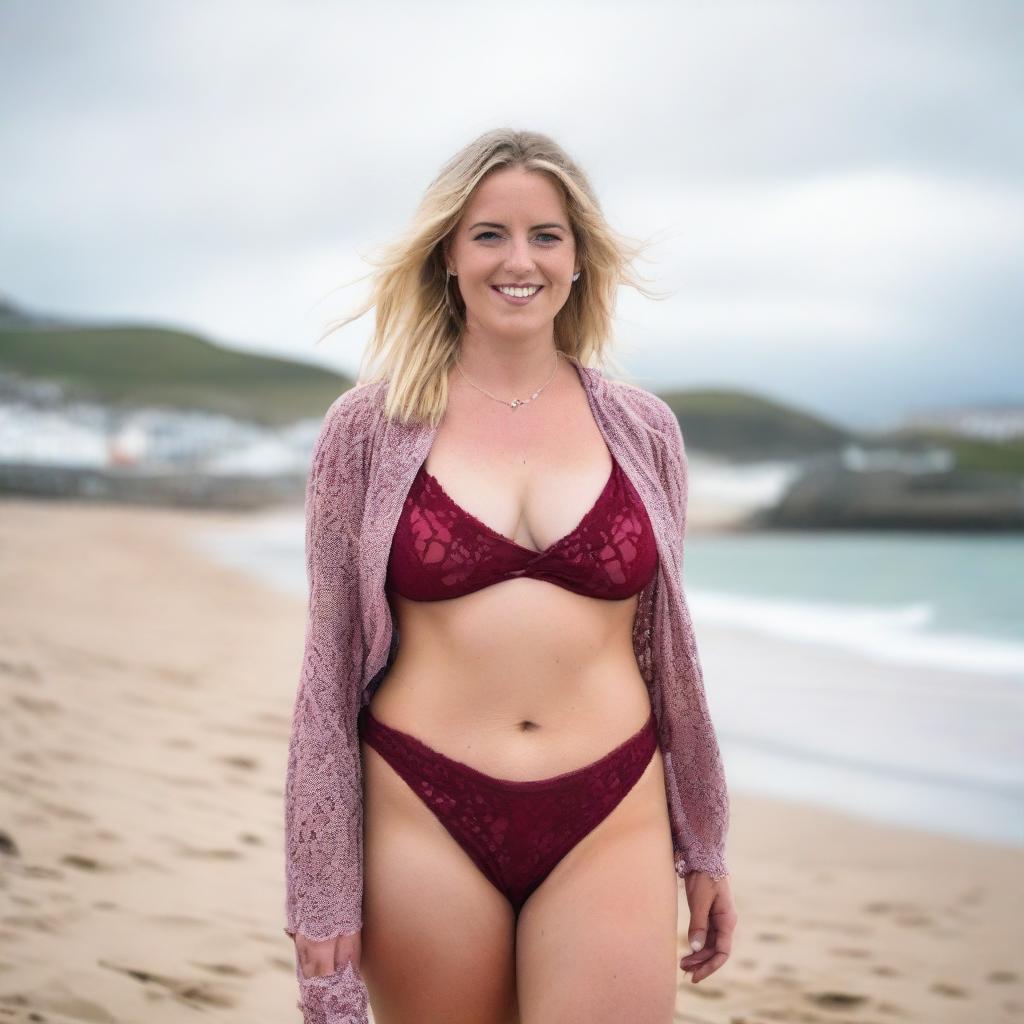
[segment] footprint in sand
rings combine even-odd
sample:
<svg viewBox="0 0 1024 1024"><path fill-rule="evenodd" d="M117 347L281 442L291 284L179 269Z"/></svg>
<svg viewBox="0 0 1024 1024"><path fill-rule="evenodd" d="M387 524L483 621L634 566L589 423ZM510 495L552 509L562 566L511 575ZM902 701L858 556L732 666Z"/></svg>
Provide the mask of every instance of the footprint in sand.
<svg viewBox="0 0 1024 1024"><path fill-rule="evenodd" d="M259 767L259 763L258 759L243 755L229 755L219 758L222 762L230 766L248 770L255 770Z"/></svg>
<svg viewBox="0 0 1024 1024"><path fill-rule="evenodd" d="M192 961L193 965L199 968L221 976L240 977L251 977L251 972L232 964L220 963L204 963Z"/></svg>
<svg viewBox="0 0 1024 1024"><path fill-rule="evenodd" d="M96 872L102 872L112 870L107 866L102 864L95 859L87 856L75 854L67 854L60 858L60 863L82 870Z"/></svg>
<svg viewBox="0 0 1024 1024"><path fill-rule="evenodd" d="M62 872L48 865L36 864L27 864L24 869L24 873L26 877L36 879L63 880L65 876Z"/></svg>
<svg viewBox="0 0 1024 1024"><path fill-rule="evenodd" d="M98 965L126 975L144 984L162 988L187 1005L198 1008L214 1007L223 1008L233 1008L237 1002L205 981L192 981L158 974L148 970L124 966L100 959Z"/></svg>
<svg viewBox="0 0 1024 1024"><path fill-rule="evenodd" d="M892 919L895 924L911 927L930 927L936 924L935 920L927 914L921 913L900 914Z"/></svg>
<svg viewBox="0 0 1024 1024"><path fill-rule="evenodd" d="M907 902L889 901L873 901L863 905L862 909L867 913L878 914L898 913L903 914L915 914L921 912L921 908L915 904Z"/></svg>
<svg viewBox="0 0 1024 1024"><path fill-rule="evenodd" d="M41 678L39 673L35 666L27 662L12 662L5 659L0 659L0 674L13 677L22 680L28 680L37 681Z"/></svg>
<svg viewBox="0 0 1024 1024"><path fill-rule="evenodd" d="M893 923L908 927L935 927L936 921L920 907L912 903L900 902L875 901L864 905L862 909L868 914L893 914Z"/></svg>
<svg viewBox="0 0 1024 1024"><path fill-rule="evenodd" d="M963 998L969 995L969 991L958 985L946 982L935 982L930 986L930 990L944 996L955 998Z"/></svg>
<svg viewBox="0 0 1024 1024"><path fill-rule="evenodd" d="M219 849L215 848L207 849L177 843L176 855L189 858L207 860L240 860L242 855L239 851L231 849ZM166 837L170 841L174 841L172 837Z"/></svg>
<svg viewBox="0 0 1024 1024"><path fill-rule="evenodd" d="M849 1009L862 1006L868 1001L868 997L845 992L833 991L823 991L812 993L804 993L804 997L818 1006L830 1009Z"/></svg>
<svg viewBox="0 0 1024 1024"><path fill-rule="evenodd" d="M5 831L0 830L0 854L11 856L20 856L20 852L12 836Z"/></svg>
<svg viewBox="0 0 1024 1024"><path fill-rule="evenodd" d="M999 984L1012 983L1017 981L1019 977L1017 973L1011 970L998 969L988 973L987 980L993 983Z"/></svg>
<svg viewBox="0 0 1024 1024"><path fill-rule="evenodd" d="M13 702L16 706L34 714L53 715L62 713L62 708L57 702L47 699L15 694Z"/></svg>

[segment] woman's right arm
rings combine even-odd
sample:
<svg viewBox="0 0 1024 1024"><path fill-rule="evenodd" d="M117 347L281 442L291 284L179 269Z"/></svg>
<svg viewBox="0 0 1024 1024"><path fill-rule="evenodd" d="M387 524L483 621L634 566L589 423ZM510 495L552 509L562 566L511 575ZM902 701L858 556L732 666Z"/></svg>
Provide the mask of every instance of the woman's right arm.
<svg viewBox="0 0 1024 1024"><path fill-rule="evenodd" d="M362 641L358 594L358 547L364 495L361 447L351 428L354 406L347 391L328 408L314 448L305 497L305 545L308 603L301 671L294 703L285 783L286 931L296 942L296 972L305 1024L359 1024L366 1021L367 992L358 972L362 901L362 772L357 725Z"/></svg>

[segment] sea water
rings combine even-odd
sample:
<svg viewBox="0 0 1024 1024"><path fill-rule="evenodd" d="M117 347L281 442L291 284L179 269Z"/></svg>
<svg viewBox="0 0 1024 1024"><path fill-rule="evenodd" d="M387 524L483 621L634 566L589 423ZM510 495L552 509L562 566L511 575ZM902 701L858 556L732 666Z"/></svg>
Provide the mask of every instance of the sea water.
<svg viewBox="0 0 1024 1024"><path fill-rule="evenodd" d="M823 804L876 819L957 835L1024 845L1024 540L1012 534L823 531L691 534L687 536L683 582L700 648L703 630L731 637L734 644L759 637L785 646L775 662L770 653L755 671L713 673L718 656L703 658L706 692L731 791L745 790ZM302 512L265 517L242 529L206 531L195 539L208 554L301 598L306 592Z"/></svg>

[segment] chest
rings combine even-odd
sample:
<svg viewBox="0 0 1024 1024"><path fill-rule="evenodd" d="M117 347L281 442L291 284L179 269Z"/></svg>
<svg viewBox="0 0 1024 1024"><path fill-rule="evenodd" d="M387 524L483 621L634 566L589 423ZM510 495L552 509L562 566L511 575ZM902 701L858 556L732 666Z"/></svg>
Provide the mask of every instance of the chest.
<svg viewBox="0 0 1024 1024"><path fill-rule="evenodd" d="M569 562L534 553L563 528L570 531L608 476L612 459L620 467L621 477L635 492L648 515L657 555L656 570L641 595L637 623L638 644L649 629L656 597L664 586L674 587L678 570L673 508L663 479L664 455L657 437L640 417L594 383L596 393L591 397L592 422L601 441L593 446L594 436L574 439L564 450L573 452L572 461L561 464L529 462L534 449L527 449L526 473L500 491L494 486L498 473L490 469L483 500L496 502L485 508L475 496L468 477L454 474L471 460L441 462L442 449L433 447L440 432L436 425L388 421L360 436L373 443L360 457L364 471L359 512L353 521L358 557L358 586L367 679L378 679L395 644L394 622L387 594L386 574L400 521L426 464L469 506L474 516L494 516L486 526L503 528L524 542L515 566L567 572ZM551 493L564 497L572 490L573 504L556 520ZM573 485L562 490L557 479L559 473L573 474ZM516 469L516 457L498 464L504 473ZM437 547L429 557L444 557L447 551ZM456 433L449 440L465 440Z"/></svg>
<svg viewBox="0 0 1024 1024"><path fill-rule="evenodd" d="M586 407L531 418L501 409L502 418L492 423L477 416L448 416L434 434L430 447L413 483L413 491L423 505L446 511L453 523L460 521L511 542L526 552L542 553L573 532L594 509L607 505L616 480L616 464L603 435Z"/></svg>

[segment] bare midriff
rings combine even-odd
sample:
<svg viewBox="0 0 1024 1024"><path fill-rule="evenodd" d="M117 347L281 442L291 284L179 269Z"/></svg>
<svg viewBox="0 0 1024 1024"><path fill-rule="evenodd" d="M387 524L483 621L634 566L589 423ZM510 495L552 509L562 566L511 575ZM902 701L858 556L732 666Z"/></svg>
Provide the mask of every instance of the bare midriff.
<svg viewBox="0 0 1024 1024"><path fill-rule="evenodd" d="M386 724L415 736L433 749L495 777L514 780L546 778L594 762L636 732L650 715L650 699L633 650L632 631L639 596L618 601L587 597L542 580L521 578L506 580L451 600L419 602L390 594L401 639L393 663L370 702L371 713Z"/></svg>

